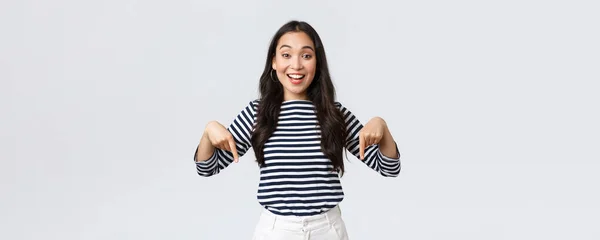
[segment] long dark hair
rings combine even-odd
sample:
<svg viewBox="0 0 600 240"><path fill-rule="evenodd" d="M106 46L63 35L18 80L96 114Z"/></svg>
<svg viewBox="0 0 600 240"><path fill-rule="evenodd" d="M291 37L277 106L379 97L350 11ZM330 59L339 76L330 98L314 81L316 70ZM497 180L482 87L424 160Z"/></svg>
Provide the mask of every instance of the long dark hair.
<svg viewBox="0 0 600 240"><path fill-rule="evenodd" d="M329 72L327 61L323 44L319 36L312 26L305 22L299 21L290 21L281 27L273 37L269 46L265 67L260 79L259 87L260 97L260 101L258 105L256 123L251 140L257 161L260 166L265 166L264 153L264 145L276 128L282 103L284 99L284 92L283 87L279 81L274 81L271 76L272 64L278 42L283 35L289 32L303 32L307 34L313 42L315 46L316 58L317 64L314 78L307 90L307 97L315 106L316 113L321 132L321 149L325 156L329 158L333 166L333 170L339 172L342 176L344 172L343 154L347 135L345 122L341 112L335 105L335 90Z"/></svg>

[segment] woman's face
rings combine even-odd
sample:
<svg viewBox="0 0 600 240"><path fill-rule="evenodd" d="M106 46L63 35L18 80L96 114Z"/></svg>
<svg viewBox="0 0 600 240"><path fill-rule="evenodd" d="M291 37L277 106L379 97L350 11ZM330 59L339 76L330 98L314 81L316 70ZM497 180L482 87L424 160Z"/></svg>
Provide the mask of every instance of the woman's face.
<svg viewBox="0 0 600 240"><path fill-rule="evenodd" d="M279 81L282 85L284 89L284 100L288 100L307 99L306 90L310 85L314 78L317 62L314 44L307 34L303 32L288 32L280 38L276 47L276 51L272 63L272 67L276 72Z"/></svg>

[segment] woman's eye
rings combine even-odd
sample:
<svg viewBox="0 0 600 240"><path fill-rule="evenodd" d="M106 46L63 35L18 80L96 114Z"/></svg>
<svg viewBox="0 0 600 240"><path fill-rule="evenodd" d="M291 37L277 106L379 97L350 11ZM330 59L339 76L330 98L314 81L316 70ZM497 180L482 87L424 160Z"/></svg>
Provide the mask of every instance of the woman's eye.
<svg viewBox="0 0 600 240"><path fill-rule="evenodd" d="M286 53L285 53L281 55L283 56L281 57L288 58L290 55Z"/></svg>
<svg viewBox="0 0 600 240"><path fill-rule="evenodd" d="M303 57L303 58L308 59L312 58L312 55L308 54L304 54Z"/></svg>

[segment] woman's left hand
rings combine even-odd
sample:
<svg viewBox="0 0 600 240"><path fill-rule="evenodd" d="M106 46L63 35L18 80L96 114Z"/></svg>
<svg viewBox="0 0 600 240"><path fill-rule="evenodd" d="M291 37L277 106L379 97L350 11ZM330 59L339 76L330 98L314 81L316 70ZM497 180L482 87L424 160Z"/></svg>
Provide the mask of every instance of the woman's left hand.
<svg viewBox="0 0 600 240"><path fill-rule="evenodd" d="M366 123L359 133L359 139L360 159L364 161L364 152L365 148L371 145L379 144L387 130L387 124L381 117L375 117Z"/></svg>

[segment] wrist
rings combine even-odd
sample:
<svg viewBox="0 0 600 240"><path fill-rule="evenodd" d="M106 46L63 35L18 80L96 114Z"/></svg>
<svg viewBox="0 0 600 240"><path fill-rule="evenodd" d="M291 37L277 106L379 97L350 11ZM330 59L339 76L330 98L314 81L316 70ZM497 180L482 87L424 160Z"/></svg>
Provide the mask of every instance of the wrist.
<svg viewBox="0 0 600 240"><path fill-rule="evenodd" d="M208 140L209 139L208 136L207 131L205 130L202 135L201 138L201 140Z"/></svg>
<svg viewBox="0 0 600 240"><path fill-rule="evenodd" d="M388 128L386 121L383 118L379 117L374 117L373 119L377 121L387 132Z"/></svg>
<svg viewBox="0 0 600 240"><path fill-rule="evenodd" d="M210 127L216 123L219 123L216 121L212 121L208 122L205 126L205 131L210 128Z"/></svg>
<svg viewBox="0 0 600 240"><path fill-rule="evenodd" d="M220 124L216 121L211 121L207 123L205 127L203 136L206 135L208 136L208 134L210 130L210 129L214 129L215 124Z"/></svg>

